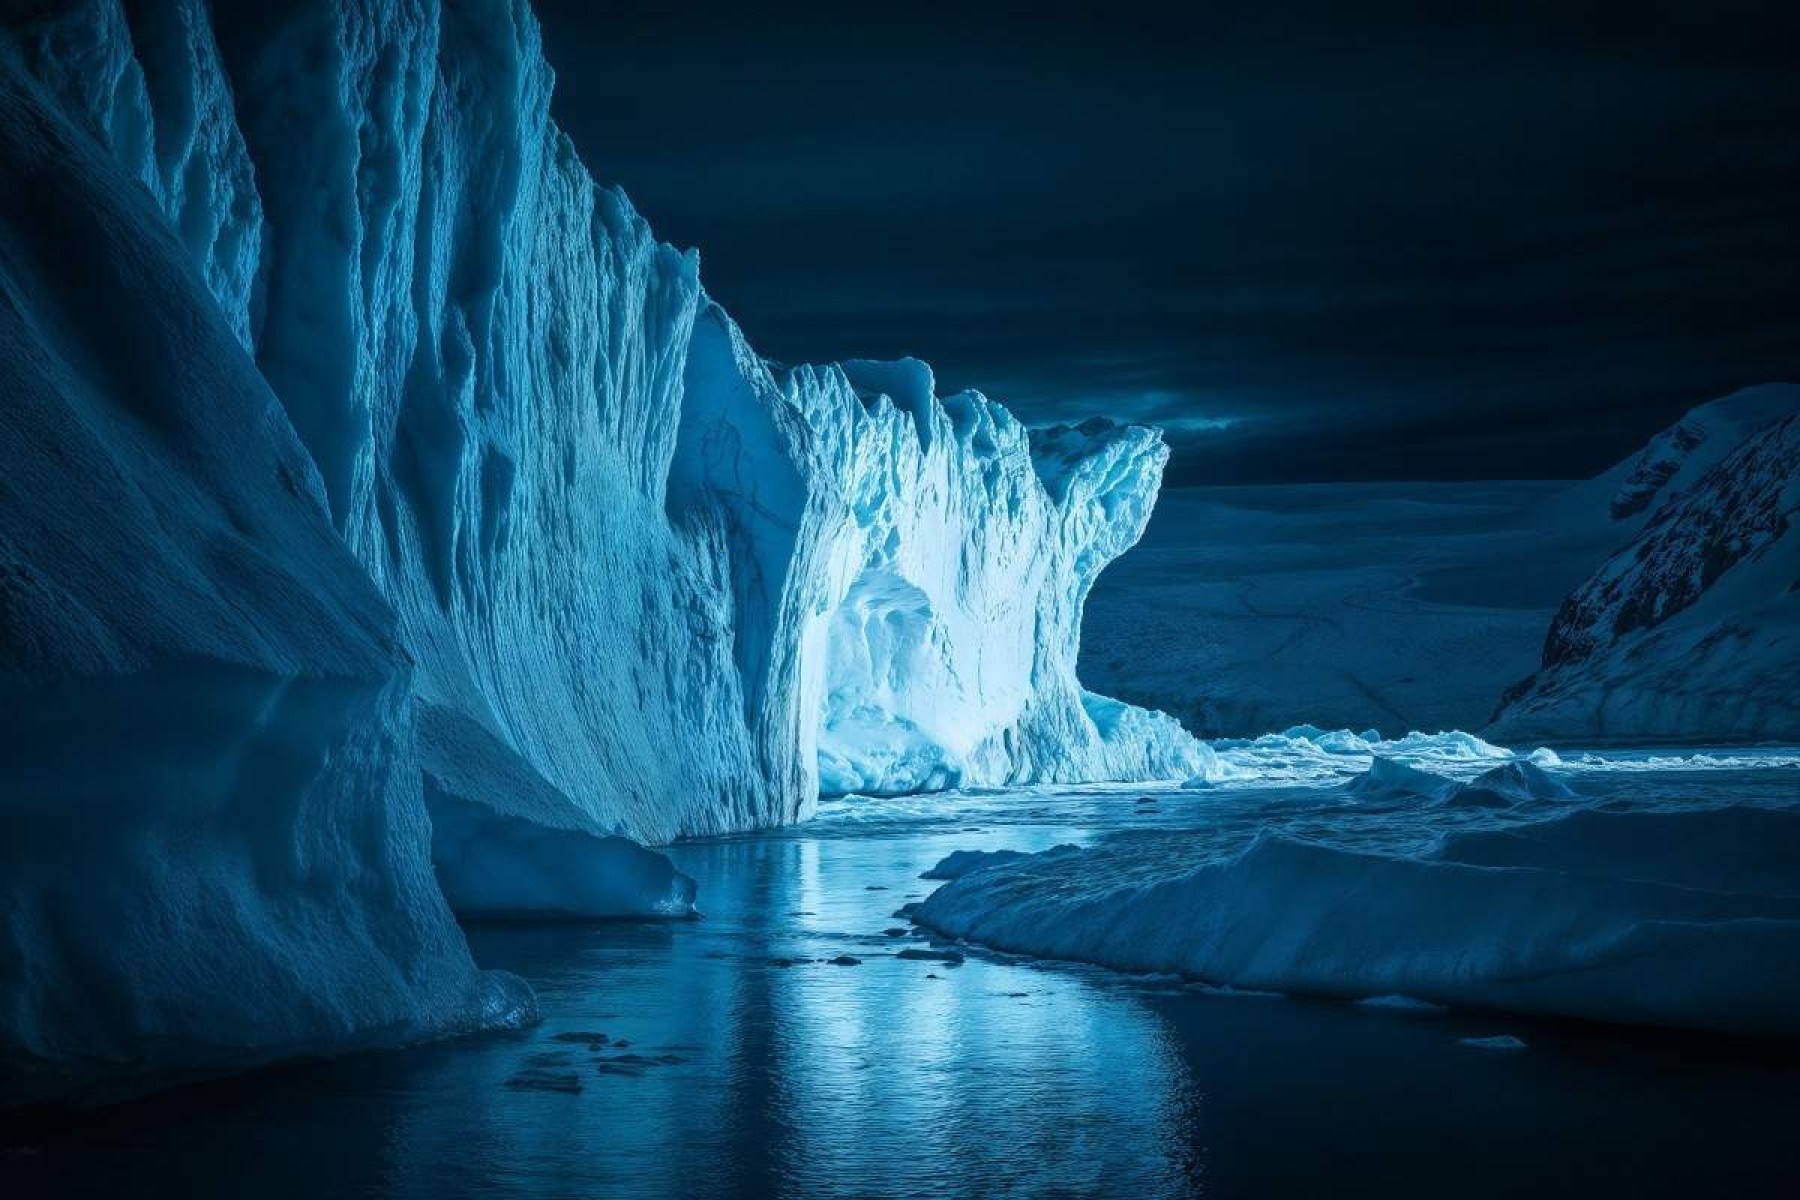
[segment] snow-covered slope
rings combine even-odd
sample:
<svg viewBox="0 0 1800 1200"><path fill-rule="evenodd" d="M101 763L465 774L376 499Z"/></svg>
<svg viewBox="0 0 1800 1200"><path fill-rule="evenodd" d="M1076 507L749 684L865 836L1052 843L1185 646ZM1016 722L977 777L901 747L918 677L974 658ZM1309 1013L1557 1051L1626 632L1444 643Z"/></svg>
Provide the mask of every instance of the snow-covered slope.
<svg viewBox="0 0 1800 1200"><path fill-rule="evenodd" d="M1800 500L1800 388L1773 384L1706 405L1654 441L1630 473L1631 481L1662 480L1655 507L1634 540L1616 553L1562 604L1548 632L1540 672L1510 691L1492 729L1507 739L1563 737L1722 741L1800 737L1800 590L1800 534L1792 529ZM1687 446L1687 456L1671 471L1669 448ZM1630 483L1619 493L1635 504L1643 490Z"/></svg>
<svg viewBox="0 0 1800 1200"><path fill-rule="evenodd" d="M0 1103L92 1085L145 1086L182 1071L239 1067L276 1057L412 1039L525 1019L533 1001L520 980L476 970L433 878L409 714L409 670L393 614L334 532L308 455L150 198L0 57L0 646Z"/></svg>
<svg viewBox="0 0 1800 1200"><path fill-rule="evenodd" d="M1292 485L1185 489L1162 496L1141 548L1106 573L1095 590L1083 647L1083 678L1116 696L1175 713L1202 736L1247 736L1304 722L1386 730L1480 728L1502 741L1727 740L1792 737L1794 656L1787 589L1800 575L1785 537L1763 546L1780 520L1783 463L1769 426L1800 411L1800 386L1767 383L1701 405L1628 458L1594 479L1572 484L1515 482ZM1770 438L1754 462L1737 456L1759 435Z"/></svg>
<svg viewBox="0 0 1800 1200"><path fill-rule="evenodd" d="M1642 449L1596 477L1569 488L1546 505L1564 525L1603 518L1619 531L1618 544L1642 527L1661 504L1689 490L1745 440L1774 421L1800 410L1800 385L1771 383L1742 389L1696 407L1671 426L1657 434Z"/></svg>
<svg viewBox="0 0 1800 1200"><path fill-rule="evenodd" d="M1499 693L1535 668L1549 621L1561 599L1618 543L1618 536L1543 526L1536 517L1545 499L1566 484L1488 480L1474 483L1350 483L1186 488L1163 492L1141 545L1106 571L1094 589L1082 642L1081 677L1090 687L1176 715L1202 737L1252 736L1304 723L1386 731L1477 729L1492 716Z"/></svg>

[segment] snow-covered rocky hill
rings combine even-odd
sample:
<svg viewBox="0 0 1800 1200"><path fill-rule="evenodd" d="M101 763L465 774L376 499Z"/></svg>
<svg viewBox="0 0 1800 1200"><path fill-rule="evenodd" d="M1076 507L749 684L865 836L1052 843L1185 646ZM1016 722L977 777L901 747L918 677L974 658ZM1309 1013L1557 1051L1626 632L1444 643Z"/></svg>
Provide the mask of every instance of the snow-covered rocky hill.
<svg viewBox="0 0 1800 1200"><path fill-rule="evenodd" d="M1627 522L1643 514L1634 536L1564 601L1549 628L1540 671L1508 693L1492 730L1504 739L1605 739L1725 742L1796 738L1800 731L1800 535L1792 530L1800 499L1800 387L1768 384L1703 406L1660 435L1639 455L1595 482L1611 488L1610 517Z"/></svg>
<svg viewBox="0 0 1800 1200"><path fill-rule="evenodd" d="M1793 465L1775 424L1800 412L1800 386L1769 383L1702 404L1610 470L1581 482L1361 483L1195 488L1165 493L1139 549L1107 571L1094 592L1082 646L1083 678L1115 696L1175 713L1203 737L1248 737L1298 724L1386 731L1478 729L1503 742L1736 741L1793 737L1795 651L1787 633L1800 565L1786 527Z"/></svg>

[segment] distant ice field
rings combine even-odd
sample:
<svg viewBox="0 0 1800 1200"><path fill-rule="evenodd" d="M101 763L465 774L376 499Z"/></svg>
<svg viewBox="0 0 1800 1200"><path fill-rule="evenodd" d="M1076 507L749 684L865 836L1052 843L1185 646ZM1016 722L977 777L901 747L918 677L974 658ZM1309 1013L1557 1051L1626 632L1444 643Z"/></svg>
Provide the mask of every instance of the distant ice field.
<svg viewBox="0 0 1800 1200"><path fill-rule="evenodd" d="M1479 729L1492 717L1503 690L1535 671L1554 609L1614 546L1618 531L1550 512L1566 482L1490 481L1475 483L1348 483L1164 490L1141 544L1104 572L1087 604L1079 669L1084 685L1098 692L1170 712L1203 737L1238 736L1310 722L1401 734L1409 729Z"/></svg>

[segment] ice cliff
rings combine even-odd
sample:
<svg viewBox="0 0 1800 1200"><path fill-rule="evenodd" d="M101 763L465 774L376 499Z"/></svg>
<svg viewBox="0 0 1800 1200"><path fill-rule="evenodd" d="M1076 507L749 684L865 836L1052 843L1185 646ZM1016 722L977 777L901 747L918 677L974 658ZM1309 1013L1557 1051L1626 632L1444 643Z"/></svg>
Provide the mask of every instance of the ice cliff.
<svg viewBox="0 0 1800 1200"><path fill-rule="evenodd" d="M317 464L337 530L397 612L416 670L423 767L436 789L502 807L518 765L570 799L571 821L654 839L799 819L823 783L831 790L1191 773L1203 752L1171 722L1082 694L1072 671L1082 602L1101 566L1135 541L1149 513L1166 453L1154 431L1092 424L1032 438L1004 409L973 393L939 400L928 369L913 361L780 370L761 362L699 286L696 258L658 243L621 194L597 187L547 113L552 79L523 4L220 6L215 39L198 2L117 7L97 0L16 32L24 60L157 197Z"/></svg>
<svg viewBox="0 0 1800 1200"><path fill-rule="evenodd" d="M692 890L616 834L652 841L802 819L825 789L920 790L964 783L1194 775L1208 754L1170 719L1084 693L1073 675L1082 606L1095 575L1142 532L1167 453L1155 431L1095 423L1035 435L978 393L941 398L918 362L779 368L760 359L699 284L697 257L660 244L620 193L596 185L548 114L552 79L525 3L280 3L86 2L10 9L0 44L7 99L4 258L11 298L5 466L22 499L4 508L6 684L13 709L38 714L7 734L65 747L79 718L89 755L136 754L139 766L104 778L51 758L10 760L0 807L9 851L28 859L53 824L120 808L146 823L186 819L211 795L231 819L207 825L222 858L295 839L305 886L239 863L157 861L186 880L188 901L246 871L263 903L298 888L381 961L362 964L362 1007L295 1023L278 1011L240 1031L262 1051L315 1046L313 1019L342 1032L448 1028L484 990L422 869L431 844L448 901L467 912L682 910ZM7 1049L58 1051L30 1025L94 979L38 970L16 943L3 963ZM146 736L130 713L217 705L210 742ZM5 905L80 908L36 868L6 873ZM239 970L301 971L279 920L265 941L237 947ZM139 916L145 957L202 937L154 902ZM112 852L70 845L57 879L106 870L105 855L156 854L122 825ZM234 781L231 747L264 740L280 762ZM145 661L180 672L186 692L162 693ZM135 893L121 888L92 910L98 927ZM96 953L78 927L64 925L63 952ZM107 1047L161 1034L125 1021ZM314 957L331 957L330 921L312 929ZM330 966L294 994L332 991ZM100 954L92 970L132 970Z"/></svg>
<svg viewBox="0 0 1800 1200"><path fill-rule="evenodd" d="M298 1052L326 1052L526 1019L533 1001L522 981L477 971L433 877L409 713L410 666L392 613L328 522L317 472L172 232L160 225L149 196L13 72L0 67L0 562L0 1031L0 1102L131 1079L140 1086L193 1069L241 1066Z"/></svg>

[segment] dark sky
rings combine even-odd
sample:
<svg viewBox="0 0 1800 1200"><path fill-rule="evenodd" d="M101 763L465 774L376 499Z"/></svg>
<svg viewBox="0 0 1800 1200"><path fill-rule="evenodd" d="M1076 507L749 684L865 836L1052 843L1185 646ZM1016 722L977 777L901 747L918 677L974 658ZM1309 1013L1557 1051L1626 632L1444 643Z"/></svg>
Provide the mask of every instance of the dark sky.
<svg viewBox="0 0 1800 1200"><path fill-rule="evenodd" d="M704 280L765 355L788 361L913 354L934 363L942 390L976 385L1034 423L1099 413L1163 423L1177 449L1171 481L1577 476L1598 470L1695 403L1748 383L1800 377L1800 3L1597 6L1324 3L1192 6L1183 17L1141 15L1124 4L963 7L616 6L536 0L559 79L556 112L601 180L622 184L664 239L701 248Z"/></svg>

